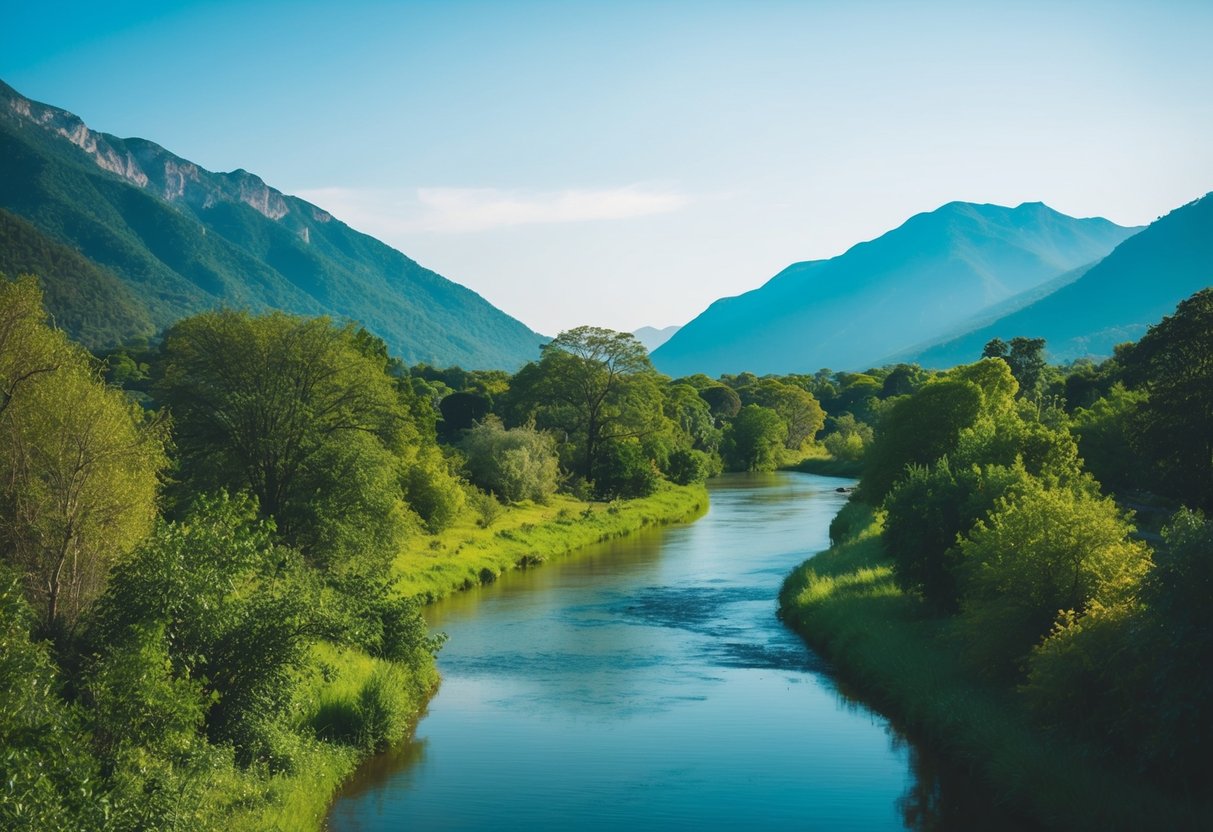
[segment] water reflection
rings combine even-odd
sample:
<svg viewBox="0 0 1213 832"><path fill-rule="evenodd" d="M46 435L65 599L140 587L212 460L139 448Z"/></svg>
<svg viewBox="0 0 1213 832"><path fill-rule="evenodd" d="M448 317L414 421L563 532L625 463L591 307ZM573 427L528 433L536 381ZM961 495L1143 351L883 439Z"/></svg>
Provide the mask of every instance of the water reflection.
<svg viewBox="0 0 1213 832"><path fill-rule="evenodd" d="M510 573L494 584L434 606L427 613L432 625L451 634L439 661L444 683L409 743L364 765L339 798L329 819L331 830L440 829L644 829L741 827L843 829L941 829L1006 828L998 817L956 810L955 791L974 794L970 782L957 786L935 760L906 743L888 722L839 690L826 664L777 621L774 603L784 575L797 563L828 544L828 523L847 496L834 492L839 480L789 474L727 478L714 484L710 513L692 525L652 530L528 572Z"/></svg>

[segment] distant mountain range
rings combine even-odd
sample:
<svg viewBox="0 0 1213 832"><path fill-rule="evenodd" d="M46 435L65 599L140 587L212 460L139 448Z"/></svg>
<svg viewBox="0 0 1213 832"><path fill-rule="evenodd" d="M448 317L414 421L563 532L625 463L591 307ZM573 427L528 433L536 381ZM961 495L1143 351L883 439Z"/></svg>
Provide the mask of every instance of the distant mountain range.
<svg viewBox="0 0 1213 832"><path fill-rule="evenodd" d="M0 81L0 210L0 268L11 274L36 270L45 283L48 306L61 326L93 348L112 345L132 336L150 334L193 312L223 306L261 310L271 308L356 321L386 341L393 353L410 363L512 369L536 357L545 339L469 290L425 268L380 241L356 231L317 206L278 191L247 170L213 173L145 139L124 139L91 130L75 114L30 100Z"/></svg>
<svg viewBox="0 0 1213 832"><path fill-rule="evenodd" d="M912 347L989 322L991 311L1000 304L1028 305L1039 293L1066 282L1137 232L1100 218L1075 219L1036 202L1013 207L955 202L928 213L919 214L875 240L856 245L836 258L793 264L757 290L715 302L652 354L657 368L676 377L689 374L813 372L825 366L838 371L864 369Z"/></svg>
<svg viewBox="0 0 1213 832"><path fill-rule="evenodd" d="M650 326L642 327L632 333L650 352L662 345L681 328L677 324L658 329Z"/></svg>
<svg viewBox="0 0 1213 832"><path fill-rule="evenodd" d="M1213 284L1213 193L1166 214L1118 247L1105 258L1045 295L1017 309L1011 309L966 334L909 352L900 357L931 367L947 367L977 359L987 341L997 337L1007 340L1015 336L1044 337L1049 358L1056 362L1091 356L1096 358L1109 356L1115 344L1139 339L1150 325L1173 312L1179 301Z"/></svg>

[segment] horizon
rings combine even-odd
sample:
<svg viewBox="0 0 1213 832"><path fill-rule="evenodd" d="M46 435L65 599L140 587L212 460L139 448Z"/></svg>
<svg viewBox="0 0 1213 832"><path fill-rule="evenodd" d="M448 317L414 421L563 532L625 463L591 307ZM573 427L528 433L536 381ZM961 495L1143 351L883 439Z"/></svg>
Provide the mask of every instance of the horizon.
<svg viewBox="0 0 1213 832"><path fill-rule="evenodd" d="M714 301L755 289L792 263L830 258L952 201L1007 206L1039 201L1070 217L1102 217L1124 226L1140 226L1208 192L1213 166L1201 139L1213 129L1213 104L1200 91L1213 73L1213 58L1200 46L1213 32L1213 8L1174 2L1163 13L1114 3L976 10L943 1L912 11L884 3L733 6L727 4L590 7L528 3L505 10L486 3L384 5L360 3L333 20L318 3L187 4L17 10L0 41L0 76L22 95L76 113L93 130L150 140L213 171L245 169L385 242L548 336L587 322L627 331L685 324Z"/></svg>

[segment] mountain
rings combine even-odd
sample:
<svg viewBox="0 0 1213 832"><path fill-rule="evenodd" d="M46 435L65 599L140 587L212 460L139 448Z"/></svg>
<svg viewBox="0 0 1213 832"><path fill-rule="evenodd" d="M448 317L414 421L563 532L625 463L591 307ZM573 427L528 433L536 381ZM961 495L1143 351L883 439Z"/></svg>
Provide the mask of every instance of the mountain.
<svg viewBox="0 0 1213 832"><path fill-rule="evenodd" d="M960 337L907 356L929 367L947 367L977 359L986 343L996 336L1008 341L1015 336L1044 337L1049 358L1058 362L1084 357L1103 358L1111 355L1114 344L1138 339L1150 325L1171 314L1179 301L1213 284L1213 193L1172 211L1123 243L1077 279L1028 305Z"/></svg>
<svg viewBox="0 0 1213 832"><path fill-rule="evenodd" d="M638 340L651 352L663 344L681 328L677 324L658 329L650 326L641 327L631 334Z"/></svg>
<svg viewBox="0 0 1213 832"><path fill-rule="evenodd" d="M1137 231L1099 218L1073 219L1037 202L1013 207L953 202L931 212L915 215L898 228L831 259L793 264L758 289L716 302L655 351L652 358L659 369L676 377L702 371L712 376L748 370L757 373L812 372L820 368L863 369L885 357L942 336L980 312L1100 258Z"/></svg>
<svg viewBox="0 0 1213 832"><path fill-rule="evenodd" d="M271 308L356 321L386 341L393 353L410 363L512 369L536 357L543 338L469 290L425 268L376 239L354 230L315 205L280 192L245 170L213 173L145 139L124 139L91 130L74 114L27 99L0 81L0 207L18 215L51 240L77 252L125 287L125 294L110 281L92 280L91 288L107 291L115 304L133 301L156 329L194 312L224 306L261 310ZM44 273L48 299L66 304L51 311L66 323L86 316L78 303L96 304L97 298L64 285L70 275ZM124 334L141 334L142 321L132 322Z"/></svg>

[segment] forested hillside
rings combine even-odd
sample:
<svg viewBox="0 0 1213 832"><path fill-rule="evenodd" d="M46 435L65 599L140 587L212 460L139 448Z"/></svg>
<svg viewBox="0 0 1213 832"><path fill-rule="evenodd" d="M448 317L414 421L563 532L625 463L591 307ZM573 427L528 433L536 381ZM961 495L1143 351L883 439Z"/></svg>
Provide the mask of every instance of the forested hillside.
<svg viewBox="0 0 1213 832"><path fill-rule="evenodd" d="M28 100L0 81L0 207L23 218L52 240L71 248L122 283L92 281L101 296L91 297L65 285L70 279L57 269L40 274L65 326L97 314L95 301L135 306L134 313L161 330L188 314L222 306L255 310L275 309L355 320L383 338L405 360L512 370L536 356L543 338L469 290L425 268L370 236L357 232L321 208L275 190L246 170L213 174L145 139L124 139L93 131L71 113ZM106 336L106 346L145 331L132 320L117 318L109 324L117 337ZM92 339L109 330L94 327L86 332ZM68 330L81 338L87 330Z"/></svg>

